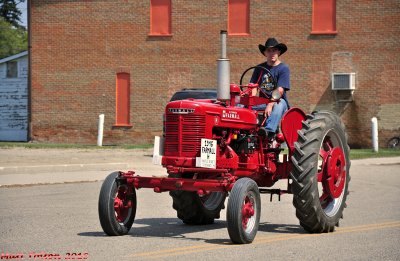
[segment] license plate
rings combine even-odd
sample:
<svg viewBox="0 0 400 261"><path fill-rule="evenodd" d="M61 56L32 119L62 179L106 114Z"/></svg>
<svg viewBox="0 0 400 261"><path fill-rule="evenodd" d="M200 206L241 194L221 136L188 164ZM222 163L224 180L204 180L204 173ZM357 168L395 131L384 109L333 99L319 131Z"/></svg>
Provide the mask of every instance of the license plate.
<svg viewBox="0 0 400 261"><path fill-rule="evenodd" d="M217 142L216 140L206 139L201 139L201 152L200 163L200 167L206 168L210 168L215 169L216 167L216 158Z"/></svg>

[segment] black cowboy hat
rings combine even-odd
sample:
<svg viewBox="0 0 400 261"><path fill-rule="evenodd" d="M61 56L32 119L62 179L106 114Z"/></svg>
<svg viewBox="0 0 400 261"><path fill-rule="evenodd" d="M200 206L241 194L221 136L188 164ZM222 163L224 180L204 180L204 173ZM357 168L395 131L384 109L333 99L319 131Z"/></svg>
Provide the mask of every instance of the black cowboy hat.
<svg viewBox="0 0 400 261"><path fill-rule="evenodd" d="M265 50L268 48L276 48L280 51L280 55L281 55L287 51L287 47L284 43L280 43L274 38L268 38L265 44L265 46L260 44L259 44L258 48L259 47L260 52L264 55Z"/></svg>

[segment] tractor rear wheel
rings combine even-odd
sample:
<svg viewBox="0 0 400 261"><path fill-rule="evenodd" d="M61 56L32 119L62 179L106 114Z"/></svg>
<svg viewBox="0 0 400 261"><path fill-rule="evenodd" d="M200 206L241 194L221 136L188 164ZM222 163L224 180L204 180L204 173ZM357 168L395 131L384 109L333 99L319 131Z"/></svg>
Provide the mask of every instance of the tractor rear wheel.
<svg viewBox="0 0 400 261"><path fill-rule="evenodd" d="M343 211L346 206L346 200L348 193L348 185L350 180L349 171L350 166L349 153L349 148L347 144L347 136L345 132L344 126L338 116L332 112L326 111L320 111L307 115L307 119L303 123L302 129L298 132L299 136L295 146L294 154L291 158L292 164L292 170L290 174L292 179L293 204L296 209L296 215L300 221L300 225L307 231L312 233L333 232L335 227L339 225L339 221L343 216Z"/></svg>
<svg viewBox="0 0 400 261"><path fill-rule="evenodd" d="M177 212L178 218L182 220L185 224L192 225L203 225L210 224L214 223L214 219L220 218L220 211L224 208L224 204L226 196L226 193L222 192L212 192L209 194L203 196L199 196L196 192L186 191L171 191L170 194L173 200L173 207Z"/></svg>
<svg viewBox="0 0 400 261"><path fill-rule="evenodd" d="M234 185L229 196L227 211L227 217L228 231L231 241L238 244L244 244L251 243L254 239L258 230L261 209L260 196L258 186L255 181L249 178L242 178L237 180Z"/></svg>
<svg viewBox="0 0 400 261"><path fill-rule="evenodd" d="M127 234L131 228L135 218L137 202L136 193L134 188L129 188L122 180L117 182L117 179L119 172L114 172L108 175L102 185L99 196L98 209L100 223L105 233L110 236L118 236Z"/></svg>

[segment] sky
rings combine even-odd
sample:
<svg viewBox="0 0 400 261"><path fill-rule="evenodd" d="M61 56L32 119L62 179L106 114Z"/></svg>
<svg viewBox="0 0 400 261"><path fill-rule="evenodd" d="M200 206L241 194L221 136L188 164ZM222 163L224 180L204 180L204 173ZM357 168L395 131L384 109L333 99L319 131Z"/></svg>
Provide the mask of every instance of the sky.
<svg viewBox="0 0 400 261"><path fill-rule="evenodd" d="M26 1L22 3L20 3L17 5L18 9L22 12L21 19L22 25L26 27L27 27L27 1Z"/></svg>

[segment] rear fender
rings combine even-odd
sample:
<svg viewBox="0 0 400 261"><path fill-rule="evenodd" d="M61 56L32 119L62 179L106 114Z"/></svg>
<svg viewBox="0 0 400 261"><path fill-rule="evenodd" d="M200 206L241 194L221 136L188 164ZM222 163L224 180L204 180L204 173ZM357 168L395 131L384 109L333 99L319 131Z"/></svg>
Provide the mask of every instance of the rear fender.
<svg viewBox="0 0 400 261"><path fill-rule="evenodd" d="M288 147L290 151L290 154L292 154L294 150L294 143L297 141L298 137L298 130L302 130L302 123L306 118L306 114L299 108L291 108L286 112L282 118L281 123L281 129Z"/></svg>

